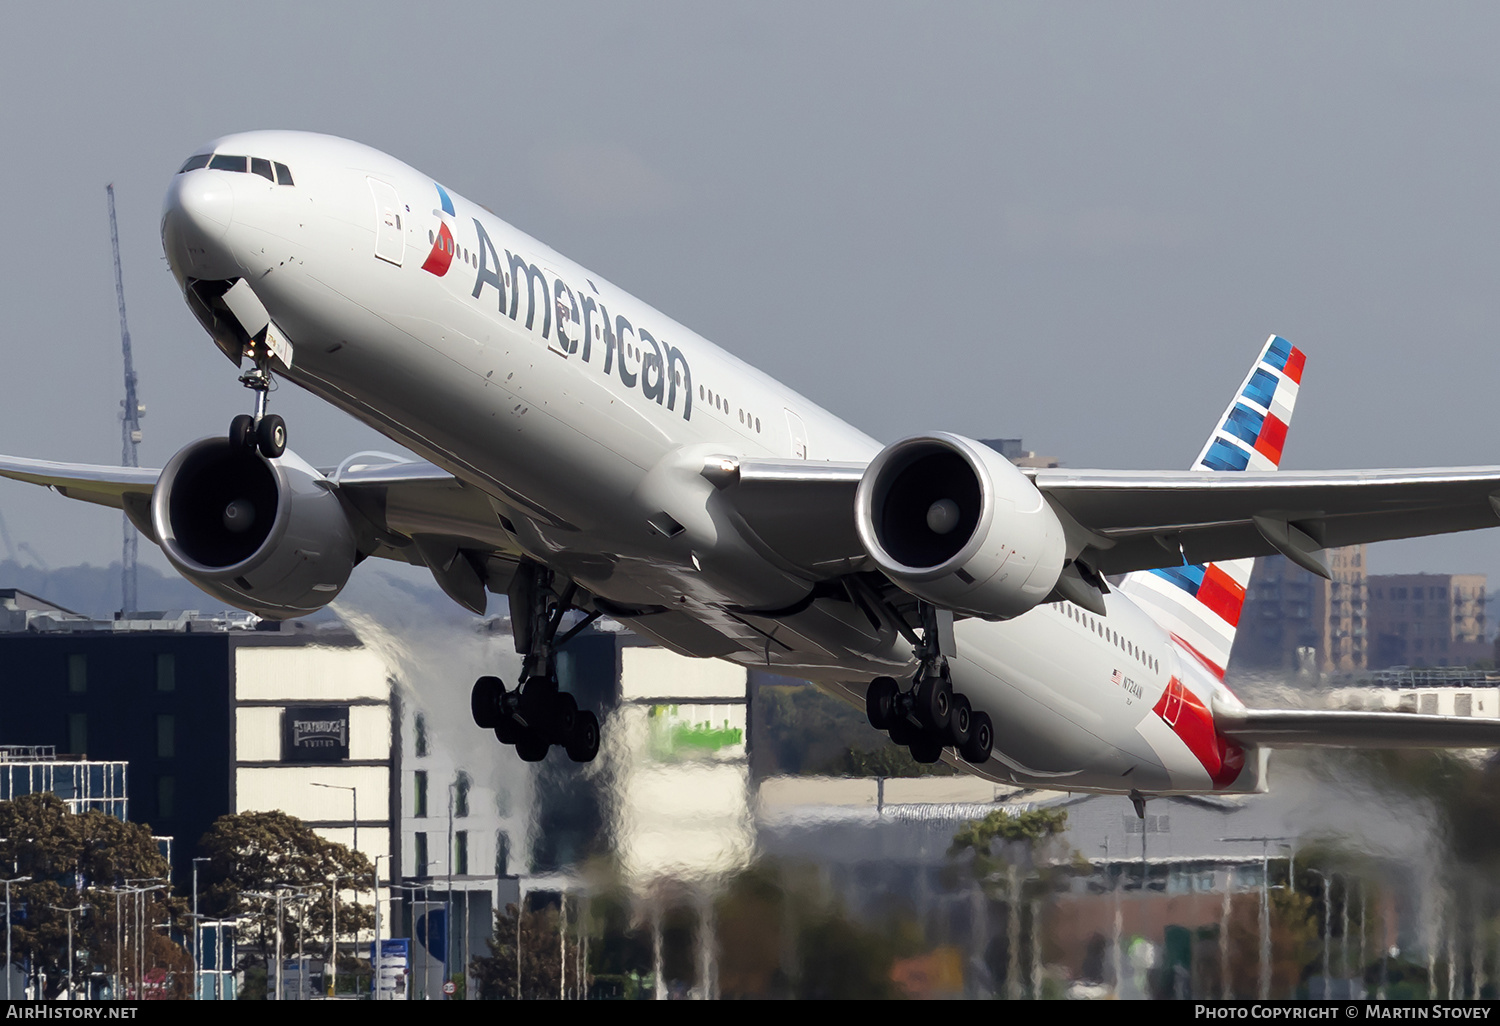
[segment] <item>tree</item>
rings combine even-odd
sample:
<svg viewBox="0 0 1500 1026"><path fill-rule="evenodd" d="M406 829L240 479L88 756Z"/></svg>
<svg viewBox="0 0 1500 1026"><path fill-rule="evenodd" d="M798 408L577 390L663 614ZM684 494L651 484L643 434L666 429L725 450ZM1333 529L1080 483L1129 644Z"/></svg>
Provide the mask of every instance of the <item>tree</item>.
<svg viewBox="0 0 1500 1026"><path fill-rule="evenodd" d="M277 895L281 893L283 952L295 951L298 944L325 946L330 932L333 895L338 895L338 924L340 937L373 926L373 908L344 899L344 890L361 888L371 880L372 866L363 854L320 837L300 820L280 811L238 813L221 817L200 840L199 849L209 860L200 876L200 907L208 917L247 916L239 936L258 948L263 961L274 953L277 923Z"/></svg>
<svg viewBox="0 0 1500 1026"><path fill-rule="evenodd" d="M557 909L549 908L528 910L520 916L519 931L521 994L522 999L549 999L558 997L560 984L558 921ZM483 999L510 999L516 997L518 922L518 907L512 903L495 913L495 933L485 941L491 955L473 957L470 970L476 979L479 997Z"/></svg>
<svg viewBox="0 0 1500 1026"><path fill-rule="evenodd" d="M13 947L29 955L36 970L46 974L45 997L54 998L62 991L71 964L75 978L84 976L94 967L76 953L86 950L104 971L117 975L127 992L138 992L140 982L134 979L136 965L176 975L171 983L161 980L155 989L159 997L172 990L190 963L183 949L155 930L178 921L185 911L181 901L170 896L170 866L160 853L147 825L124 822L97 810L74 815L57 795L42 791L0 804L0 860L11 878L30 876L31 881L12 887L12 904L19 907L13 929ZM116 890L156 880L167 886L119 897ZM138 953L134 926L138 921L147 927L145 950ZM74 932L74 957L70 959L67 944L70 913ZM82 913L60 910L82 907Z"/></svg>
<svg viewBox="0 0 1500 1026"><path fill-rule="evenodd" d="M1066 810L1035 809L1013 814L1001 809L966 824L954 836L947 854L951 857L971 856L971 869L978 884L990 898L1003 900L1005 913L1005 933L995 938L987 956L996 984L1003 982L1009 997L1021 996L1022 967L1033 960L1022 956L1034 930L1022 928L1029 914L1024 892L1028 880L1034 889L1044 882L1049 869L1047 855L1060 855L1058 839L1066 827ZM1033 987L1039 986L1040 981L1032 980Z"/></svg>
<svg viewBox="0 0 1500 1026"><path fill-rule="evenodd" d="M863 711L845 703L810 685L764 685L757 688L752 701L753 729L757 742L751 753L753 773L759 777L783 774L804 775L907 777L953 774L954 770L944 763L920 764L911 758L908 750L891 742L885 732L873 729Z"/></svg>

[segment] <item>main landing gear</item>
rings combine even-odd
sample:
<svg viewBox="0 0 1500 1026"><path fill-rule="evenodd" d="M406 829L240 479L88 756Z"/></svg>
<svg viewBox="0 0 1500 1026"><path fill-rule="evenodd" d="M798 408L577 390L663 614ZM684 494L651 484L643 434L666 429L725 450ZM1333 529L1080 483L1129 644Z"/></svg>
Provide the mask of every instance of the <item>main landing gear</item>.
<svg viewBox="0 0 1500 1026"><path fill-rule="evenodd" d="M887 732L894 743L908 747L915 762L929 764L939 761L944 748L951 747L967 762L978 766L989 760L993 743L993 726L987 714L973 710L967 697L954 691L946 657L941 650L936 610L922 603L923 634L914 651L920 665L908 689L903 691L894 677L876 677L866 689L866 712L871 726Z"/></svg>
<svg viewBox="0 0 1500 1026"><path fill-rule="evenodd" d="M594 713L579 709L573 695L560 690L556 669L556 650L598 618L598 612L592 613L558 639L557 632L578 590L571 582L559 596L552 593L553 573L536 564L525 563L519 568L510 592L512 621L519 651L524 653L521 684L509 691L500 677L484 676L475 681L471 694L471 713L478 727L492 729L500 743L514 746L522 759L531 763L543 760L553 744L563 748L572 761L584 763L594 760L600 744L600 726Z"/></svg>
<svg viewBox="0 0 1500 1026"><path fill-rule="evenodd" d="M254 366L240 377L241 384L257 393L255 415L243 414L232 418L228 434L229 441L236 451L248 454L258 450L266 459L276 459L284 453L287 445L287 429L284 419L277 415L266 413L268 394L275 386L271 375L269 355L251 350L249 354L254 361Z"/></svg>

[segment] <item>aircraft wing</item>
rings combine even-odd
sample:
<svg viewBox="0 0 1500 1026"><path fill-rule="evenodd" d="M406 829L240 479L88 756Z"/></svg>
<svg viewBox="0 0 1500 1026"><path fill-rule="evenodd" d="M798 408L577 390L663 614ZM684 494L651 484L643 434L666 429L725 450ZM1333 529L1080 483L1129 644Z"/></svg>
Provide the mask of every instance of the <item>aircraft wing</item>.
<svg viewBox="0 0 1500 1026"><path fill-rule="evenodd" d="M1260 710L1215 710L1215 724L1221 733L1235 741L1277 747L1440 748L1500 748L1500 719L1429 715L1389 711Z"/></svg>
<svg viewBox="0 0 1500 1026"><path fill-rule="evenodd" d="M1290 545L1308 554L1316 549L1500 526L1500 467L1322 472L1120 472L1049 469L1035 471L1033 481L1051 503L1091 535L1083 558L1099 572L1113 574L1160 567L1283 553L1294 559L1284 528L1295 528Z"/></svg>
<svg viewBox="0 0 1500 1026"><path fill-rule="evenodd" d="M505 557L514 546L502 530L486 496L435 465L425 462L352 464L325 473L338 493L364 518L373 555L429 566L436 560L451 564L454 551L463 550L476 558ZM48 487L68 497L125 510L135 525L154 541L149 503L161 471L156 469L61 463L0 455L0 476Z"/></svg>
<svg viewBox="0 0 1500 1026"><path fill-rule="evenodd" d="M150 496L161 471L155 469L70 464L0 455L0 476L48 487L68 497L119 508L124 507L124 496L128 494Z"/></svg>
<svg viewBox="0 0 1500 1026"><path fill-rule="evenodd" d="M1307 558L1321 548L1500 526L1500 466L1414 470L1178 472L1041 469L1025 471L1063 520L1069 532L1070 554L1105 575L1282 553ZM796 460L711 460L703 473L723 490L749 529L785 559L812 572L856 564L865 558L855 529L854 495L864 467L856 463L819 463Z"/></svg>

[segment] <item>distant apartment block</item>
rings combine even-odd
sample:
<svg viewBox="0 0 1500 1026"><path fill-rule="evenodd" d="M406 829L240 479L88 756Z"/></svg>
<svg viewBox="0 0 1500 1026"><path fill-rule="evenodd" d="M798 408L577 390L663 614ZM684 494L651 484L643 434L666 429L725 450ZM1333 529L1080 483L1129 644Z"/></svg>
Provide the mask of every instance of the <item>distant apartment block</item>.
<svg viewBox="0 0 1500 1026"><path fill-rule="evenodd" d="M1035 451L1025 450L1022 438L1012 439L982 439L981 443L995 450L1018 467L1035 469L1058 468L1061 464L1056 457L1038 455Z"/></svg>
<svg viewBox="0 0 1500 1026"><path fill-rule="evenodd" d="M1429 667L1466 666L1494 656L1488 637L1486 610L1486 576L1478 574L1413 574L1409 575L1377 575L1369 578L1371 633L1374 639L1374 658L1378 666L1406 666Z"/></svg>
<svg viewBox="0 0 1500 1026"><path fill-rule="evenodd" d="M1327 581L1279 556L1258 558L1248 587L1231 658L1231 666L1238 671L1274 671L1321 674L1364 670L1369 664L1369 598L1365 545L1327 550L1324 555L1333 578Z"/></svg>

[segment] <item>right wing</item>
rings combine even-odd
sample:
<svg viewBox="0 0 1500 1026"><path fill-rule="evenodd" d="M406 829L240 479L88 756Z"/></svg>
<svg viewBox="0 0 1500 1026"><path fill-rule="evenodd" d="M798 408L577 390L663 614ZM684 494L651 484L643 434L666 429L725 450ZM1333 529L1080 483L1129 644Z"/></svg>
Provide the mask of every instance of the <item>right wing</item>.
<svg viewBox="0 0 1500 1026"><path fill-rule="evenodd" d="M324 473L329 485L364 520L370 555L427 566L448 595L471 609L483 602L482 590L476 594L474 585L477 575L465 572L465 564L479 564L488 580L503 582L520 554L484 492L466 484L440 468L426 462L354 463L352 457L344 466ZM73 464L0 455L0 476L48 487L68 497L124 510L135 526L156 542L150 511L151 498L161 471L155 469Z"/></svg>

